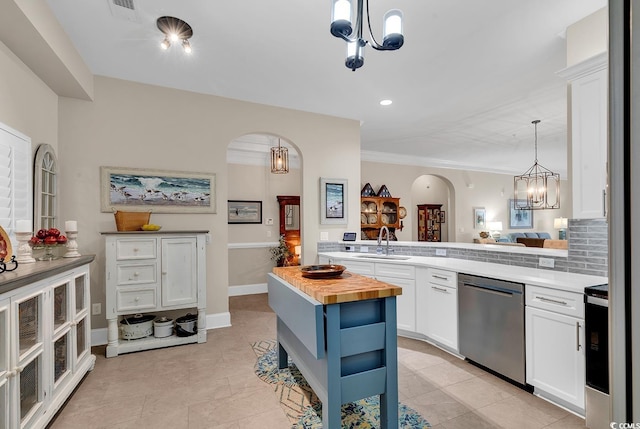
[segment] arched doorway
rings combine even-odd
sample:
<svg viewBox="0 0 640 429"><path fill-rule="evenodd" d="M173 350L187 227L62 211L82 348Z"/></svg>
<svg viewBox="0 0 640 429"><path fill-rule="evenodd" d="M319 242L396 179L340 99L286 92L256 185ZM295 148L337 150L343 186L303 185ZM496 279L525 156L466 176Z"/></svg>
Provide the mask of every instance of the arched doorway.
<svg viewBox="0 0 640 429"><path fill-rule="evenodd" d="M227 208L231 204L235 205L250 202L252 208L259 207L261 212L259 221L243 223L228 223L228 274L229 296L241 295L266 292L266 276L274 265L270 249L278 245L280 209L277 196L282 195L301 196L302 185L301 156L294 144L284 137L269 133L256 133L241 136L231 141L227 148L227 157L228 173L227 190L228 200L237 203L226 203L222 212L228 217ZM289 149L289 172L285 174L272 174L270 166L270 147L277 147L279 142L282 147Z"/></svg>
<svg viewBox="0 0 640 429"><path fill-rule="evenodd" d="M440 216L443 221L441 224L441 241L445 242L450 241L455 241L455 190L452 183L446 178L436 175L423 175L416 178L411 186L411 208L410 210L413 228L411 233L412 241L418 241L418 214L417 205L426 204L440 205L440 211L445 213Z"/></svg>

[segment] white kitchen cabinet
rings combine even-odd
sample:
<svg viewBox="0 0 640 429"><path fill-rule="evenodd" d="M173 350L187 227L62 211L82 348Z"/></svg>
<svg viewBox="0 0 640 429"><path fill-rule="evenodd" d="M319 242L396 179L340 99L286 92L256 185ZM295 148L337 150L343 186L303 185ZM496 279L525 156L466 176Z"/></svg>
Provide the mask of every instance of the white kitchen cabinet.
<svg viewBox="0 0 640 429"><path fill-rule="evenodd" d="M401 265L389 263L379 263L375 262L375 279L380 281L398 286L402 288L402 294L396 297L397 319L397 329L411 332L415 332L416 328L415 273L415 267L410 265Z"/></svg>
<svg viewBox="0 0 640 429"><path fill-rule="evenodd" d="M84 257L85 264L26 285L0 294L0 332L4 333L0 339L0 404L3 411L0 415L0 428L43 428L61 407L87 372L94 368L95 358L90 352L89 285L89 271L88 264L94 257Z"/></svg>
<svg viewBox="0 0 640 429"><path fill-rule="evenodd" d="M584 414L585 365L584 338L584 310L581 294L526 285L526 309L525 313L526 345L526 382L535 387L535 392L567 407L580 414Z"/></svg>
<svg viewBox="0 0 640 429"><path fill-rule="evenodd" d="M432 268L420 268L416 275L417 280L416 293L417 310L416 315L416 328L417 332L424 335L434 342L455 352L458 352L458 316L457 293L457 273L445 270Z"/></svg>
<svg viewBox="0 0 640 429"><path fill-rule="evenodd" d="M608 105L608 80L607 57L605 53L563 70L560 74L570 82L570 134L571 141L573 218L580 219L606 217L607 167L608 153L607 149Z"/></svg>
<svg viewBox="0 0 640 429"><path fill-rule="evenodd" d="M130 352L196 342L201 343L206 342L206 260L205 255L206 231L180 231L176 232L141 233L135 232L103 233L106 237L106 314L108 325L108 342L106 356L111 357ZM196 335L183 337L175 335L161 338L149 337L132 340L125 340L120 338L119 322L121 317L145 313L153 313L158 317L160 313L187 308L198 315Z"/></svg>

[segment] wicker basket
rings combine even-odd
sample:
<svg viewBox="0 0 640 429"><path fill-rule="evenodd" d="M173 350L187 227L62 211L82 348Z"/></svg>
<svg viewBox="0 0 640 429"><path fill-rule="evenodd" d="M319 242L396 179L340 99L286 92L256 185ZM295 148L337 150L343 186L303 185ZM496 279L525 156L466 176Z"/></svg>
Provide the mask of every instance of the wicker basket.
<svg viewBox="0 0 640 429"><path fill-rule="evenodd" d="M136 231L141 230L142 225L148 224L150 219L151 212L133 212L116 211L114 214L116 225L117 231Z"/></svg>

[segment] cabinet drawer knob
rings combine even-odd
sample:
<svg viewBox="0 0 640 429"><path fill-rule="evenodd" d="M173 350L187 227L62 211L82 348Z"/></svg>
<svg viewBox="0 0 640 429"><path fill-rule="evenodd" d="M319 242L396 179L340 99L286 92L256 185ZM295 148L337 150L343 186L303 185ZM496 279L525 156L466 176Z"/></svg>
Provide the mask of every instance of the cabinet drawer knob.
<svg viewBox="0 0 640 429"><path fill-rule="evenodd" d="M139 297L135 297L134 301L137 302L138 302L140 298Z"/></svg>
<svg viewBox="0 0 640 429"><path fill-rule="evenodd" d="M139 275L139 273L138 272L134 272L133 276L134 274L134 277L138 277Z"/></svg>
<svg viewBox="0 0 640 429"><path fill-rule="evenodd" d="M137 248L133 248L133 252L137 252L140 250Z"/></svg>

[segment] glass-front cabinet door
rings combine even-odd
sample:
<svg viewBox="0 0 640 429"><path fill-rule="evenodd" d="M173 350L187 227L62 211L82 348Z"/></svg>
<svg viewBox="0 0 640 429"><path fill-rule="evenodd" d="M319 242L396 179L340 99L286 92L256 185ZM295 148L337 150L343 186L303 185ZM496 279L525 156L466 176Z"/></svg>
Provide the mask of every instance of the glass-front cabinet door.
<svg viewBox="0 0 640 429"><path fill-rule="evenodd" d="M10 406L9 397L9 383L12 376L10 373L9 350L10 343L9 318L9 300L0 300L0 429L10 429L10 415L11 411L9 407Z"/></svg>
<svg viewBox="0 0 640 429"><path fill-rule="evenodd" d="M74 278L74 317L73 315L75 330L75 355L74 368L81 359L90 354L90 332L88 328L88 317L90 317L89 308L89 290L90 284L88 271L79 275Z"/></svg>
<svg viewBox="0 0 640 429"><path fill-rule="evenodd" d="M17 297L13 300L12 305L14 312L13 316L15 321L13 325L17 347L14 353L18 354L14 357L18 393L18 413L21 427L25 426L40 413L44 399L44 385L43 360L44 344L43 340L44 318L44 301L45 291L41 290L35 293Z"/></svg>
<svg viewBox="0 0 640 429"><path fill-rule="evenodd" d="M68 280L51 288L52 297L52 303L51 310L53 331L51 352L50 366L52 377L54 391L64 384L64 383L71 375L71 351L72 341L70 340L71 334L73 315L72 308L72 292L70 283Z"/></svg>

